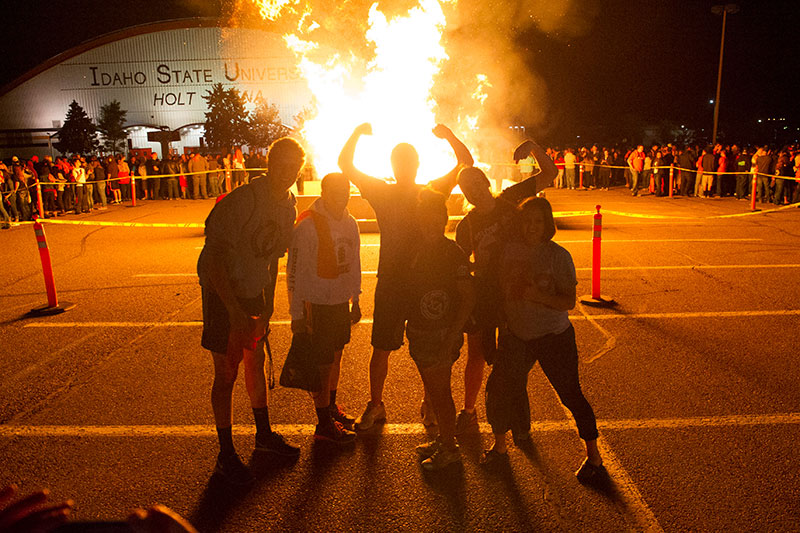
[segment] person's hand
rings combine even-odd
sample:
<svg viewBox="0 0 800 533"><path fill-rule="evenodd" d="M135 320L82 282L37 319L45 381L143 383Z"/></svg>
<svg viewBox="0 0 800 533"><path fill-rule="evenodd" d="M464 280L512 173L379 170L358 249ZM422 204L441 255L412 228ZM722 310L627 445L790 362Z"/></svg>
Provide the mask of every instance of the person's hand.
<svg viewBox="0 0 800 533"><path fill-rule="evenodd" d="M354 301L352 305L350 315L351 324L356 324L361 321L362 315L358 301Z"/></svg>
<svg viewBox="0 0 800 533"><path fill-rule="evenodd" d="M293 319L291 322L291 330L293 334L297 334L306 333L308 330L307 322L304 318L302 319Z"/></svg>
<svg viewBox="0 0 800 533"><path fill-rule="evenodd" d="M151 508L146 510L142 509L135 509L128 518L128 523L133 531L141 533L197 533L197 530L187 521L182 517L167 507L160 505L156 505Z"/></svg>
<svg viewBox="0 0 800 533"><path fill-rule="evenodd" d="M17 488L14 484L0 489L0 532L5 533L26 532L34 532L39 533L52 531L66 521L73 506L73 502L68 500L59 504L44 507L50 493L46 489L29 495L21 499L13 501Z"/></svg>
<svg viewBox="0 0 800 533"><path fill-rule="evenodd" d="M437 124L432 131L434 135L438 138L442 139L446 139L454 135L448 127L443 124Z"/></svg>
<svg viewBox="0 0 800 533"><path fill-rule="evenodd" d="M517 147L514 152L513 156L514 162L519 162L520 160L525 159L531 155L532 146L536 143L532 142L534 141L526 140Z"/></svg>
<svg viewBox="0 0 800 533"><path fill-rule="evenodd" d="M355 128L354 133L358 135L372 135L373 133L372 127L370 123L364 123L362 124L361 124Z"/></svg>

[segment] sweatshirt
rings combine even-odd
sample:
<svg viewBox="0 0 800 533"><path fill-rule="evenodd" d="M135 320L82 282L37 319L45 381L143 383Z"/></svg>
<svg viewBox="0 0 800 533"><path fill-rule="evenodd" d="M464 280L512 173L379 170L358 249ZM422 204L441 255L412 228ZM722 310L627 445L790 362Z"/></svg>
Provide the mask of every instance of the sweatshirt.
<svg viewBox="0 0 800 533"><path fill-rule="evenodd" d="M293 231L289 251L287 266L287 282L289 294L290 312L292 320L304 319L305 304L334 305L348 302L352 299L357 300L361 289L360 239L357 221L346 211L339 221L330 216L321 198L313 203L308 211L301 214Z"/></svg>

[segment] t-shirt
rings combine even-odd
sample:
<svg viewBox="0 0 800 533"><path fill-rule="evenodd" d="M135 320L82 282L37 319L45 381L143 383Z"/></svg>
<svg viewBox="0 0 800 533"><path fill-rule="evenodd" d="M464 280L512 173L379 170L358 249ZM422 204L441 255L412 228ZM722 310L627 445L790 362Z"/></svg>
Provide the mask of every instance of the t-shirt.
<svg viewBox="0 0 800 533"><path fill-rule="evenodd" d="M419 193L425 186L417 184L409 186L401 186L397 184L391 184L379 179L371 178L362 185L361 194L370 204L375 212L381 236L378 269L378 277L399 279L404 275L420 237L414 218ZM449 189L445 190L444 182L436 180L429 184L430 187L446 195L450 193Z"/></svg>
<svg viewBox="0 0 800 533"><path fill-rule="evenodd" d="M757 156L756 161L757 172L760 174L769 174L771 175L773 171L772 167L773 163L773 158L768 154Z"/></svg>
<svg viewBox="0 0 800 533"><path fill-rule="evenodd" d="M440 330L452 327L460 305L460 294L458 290L458 283L470 279L468 260L466 254L454 241L443 236L435 242L428 245L418 242L407 273L407 279L409 295L408 324L409 329L426 330Z"/></svg>
<svg viewBox="0 0 800 533"><path fill-rule="evenodd" d="M530 340L550 334L560 334L570 326L568 312L553 309L540 303L529 301L524 298L527 288L535 284L543 291L549 294L572 292L577 284L575 268L570 253L552 240L533 246L515 241L506 245L501 262L501 280L503 288L505 313L508 327L514 335L524 340Z"/></svg>
<svg viewBox="0 0 800 533"><path fill-rule="evenodd" d="M474 209L468 212L459 223L456 229L456 241L467 254L474 256L476 277L483 278L496 275L503 246L509 239L512 232L514 218L517 206L524 200L535 195L537 186L535 178L530 178L522 182L507 188L496 198L495 208L489 212L480 212Z"/></svg>
<svg viewBox="0 0 800 533"><path fill-rule="evenodd" d="M273 198L264 176L252 180L249 184L236 188L214 207L205 222L206 241L198 261L198 273L201 286L210 286L210 282L207 261L222 258L236 296L243 298L254 298L274 282L273 263L287 251L296 214L296 199L290 191L278 198Z"/></svg>

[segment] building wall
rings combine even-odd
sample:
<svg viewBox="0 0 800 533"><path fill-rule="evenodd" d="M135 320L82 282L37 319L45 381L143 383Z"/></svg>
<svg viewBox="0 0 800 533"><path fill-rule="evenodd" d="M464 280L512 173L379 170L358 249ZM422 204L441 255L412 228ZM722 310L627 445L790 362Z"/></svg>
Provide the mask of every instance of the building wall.
<svg viewBox="0 0 800 533"><path fill-rule="evenodd" d="M100 107L116 99L127 112L127 125L147 127L132 133L133 148L150 148L160 153L160 145L146 142L146 132L152 127L167 127L172 130L181 128L182 140L170 146L181 153L185 148L198 146L202 131L188 126L205 122L206 101L201 97L216 83L242 90L250 110L261 97L278 107L284 124L294 125L294 117L310 100L310 93L297 71L294 57L277 34L251 29L208 27L195 27L150 31L144 32L101 45L68 58L15 87L0 97L0 157L7 157L13 153L24 156L49 154L46 138L62 125L70 102L75 99L95 122L99 117Z"/></svg>

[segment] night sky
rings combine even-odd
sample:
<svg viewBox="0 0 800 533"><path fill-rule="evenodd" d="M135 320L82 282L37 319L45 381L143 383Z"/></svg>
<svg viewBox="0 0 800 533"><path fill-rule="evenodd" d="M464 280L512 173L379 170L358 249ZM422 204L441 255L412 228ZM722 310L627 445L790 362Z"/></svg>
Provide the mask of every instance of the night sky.
<svg viewBox="0 0 800 533"><path fill-rule="evenodd" d="M671 123L710 133L714 106L708 102L715 94L722 17L710 13L715 1L689 0L572 0L570 9L586 10L587 29L576 35L561 31L546 33L535 27L516 31L514 42L523 53L530 68L546 82L548 98L547 124L534 124L546 141L562 143L577 138L603 142L619 141L633 127ZM741 0L739 13L728 16L720 118L722 134L730 141L773 142L775 125L766 118L787 118L777 127L800 128L799 95L800 3L792 1L762 1ZM0 86L8 83L46 59L98 35L137 24L168 19L229 14L231 5L216 1L185 0L166 2L148 0L128 1L7 0L3 3L4 53L0 62Z"/></svg>

